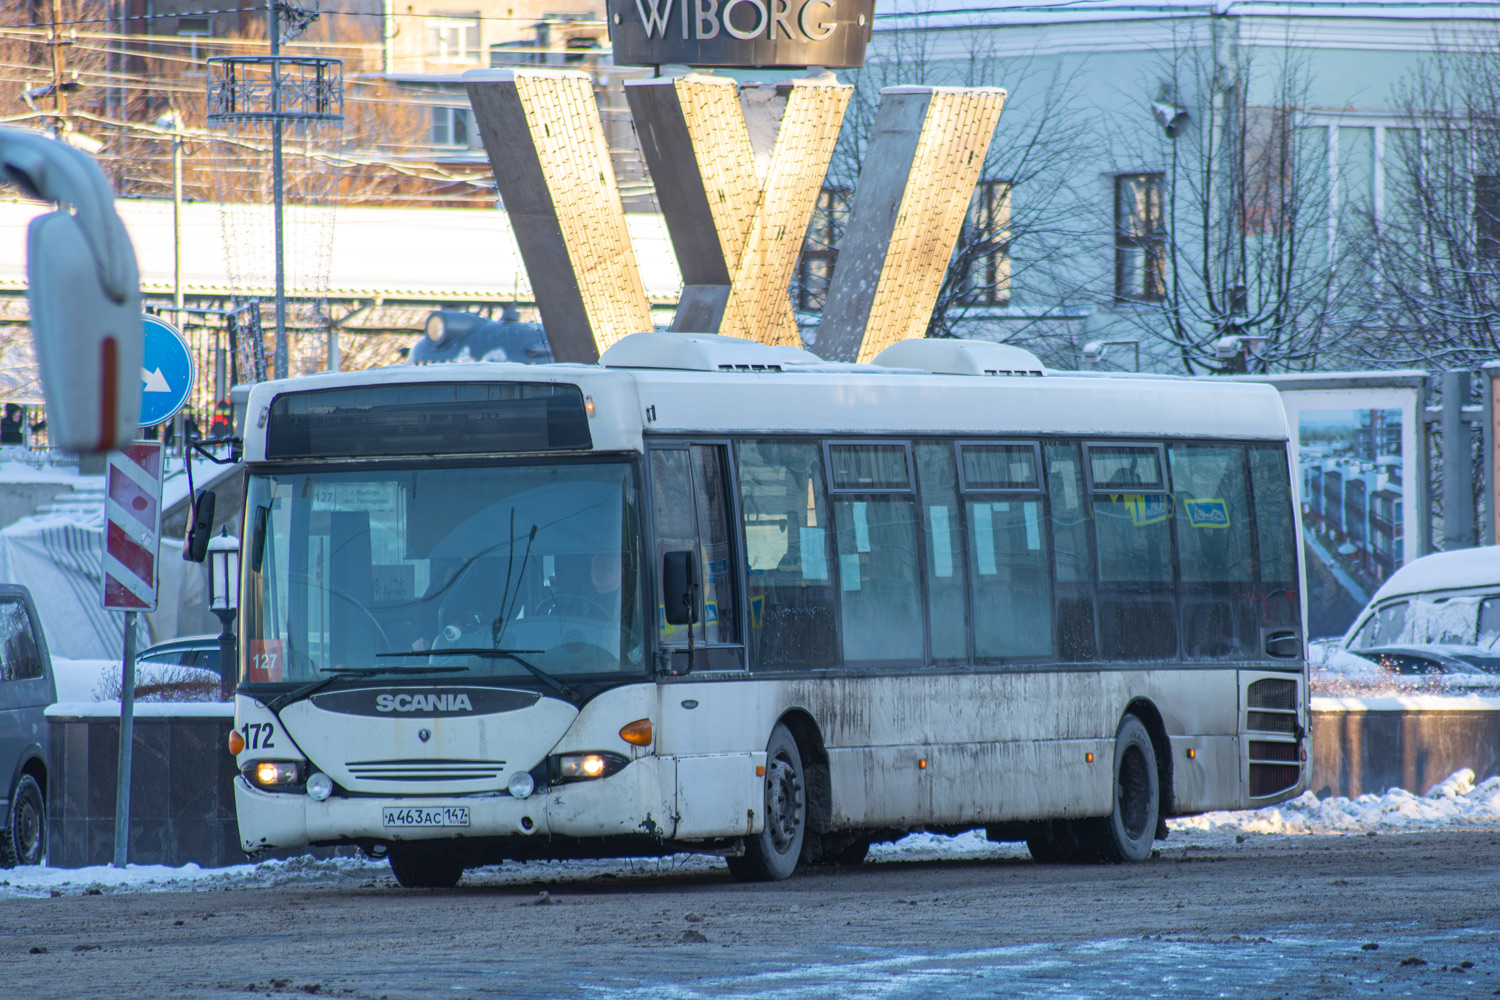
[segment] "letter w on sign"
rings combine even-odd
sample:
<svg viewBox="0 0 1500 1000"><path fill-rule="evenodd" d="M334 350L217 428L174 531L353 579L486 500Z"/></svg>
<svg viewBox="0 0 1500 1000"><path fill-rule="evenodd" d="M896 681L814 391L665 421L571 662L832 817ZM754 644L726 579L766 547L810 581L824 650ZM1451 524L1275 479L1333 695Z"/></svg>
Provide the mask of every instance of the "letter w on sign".
<svg viewBox="0 0 1500 1000"><path fill-rule="evenodd" d="M750 88L742 95L736 82L724 78L690 75L676 79L629 81L626 95L685 283L672 328L677 331L727 334L769 343L801 346L788 289L853 88L820 80L797 80L779 86Z"/></svg>
<svg viewBox="0 0 1500 1000"><path fill-rule="evenodd" d="M160 442L135 442L118 452L109 454L106 490L106 533L104 559L103 607L107 609L133 611L155 611L158 603L156 570L159 550L163 461Z"/></svg>
<svg viewBox="0 0 1500 1000"><path fill-rule="evenodd" d="M635 0L635 4L648 38L664 37L674 0Z"/></svg>

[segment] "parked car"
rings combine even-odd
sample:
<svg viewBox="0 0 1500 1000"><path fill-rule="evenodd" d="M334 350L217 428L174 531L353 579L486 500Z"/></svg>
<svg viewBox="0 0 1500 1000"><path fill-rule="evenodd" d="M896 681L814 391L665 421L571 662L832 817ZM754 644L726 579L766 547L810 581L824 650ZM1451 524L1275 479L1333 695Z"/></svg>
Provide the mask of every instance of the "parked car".
<svg viewBox="0 0 1500 1000"><path fill-rule="evenodd" d="M1473 646L1487 650L1500 649L1500 545L1431 554L1399 568L1377 591L1340 642L1338 647L1353 652L1387 646L1440 645Z"/></svg>
<svg viewBox="0 0 1500 1000"><path fill-rule="evenodd" d="M220 701L220 647L217 635L201 635L178 638L153 645L137 654L137 681L135 689L137 699L149 701Z"/></svg>
<svg viewBox="0 0 1500 1000"><path fill-rule="evenodd" d="M1439 644L1376 647L1360 649L1356 654L1399 676L1468 676L1488 679L1490 685L1500 685L1500 650L1486 651L1474 647Z"/></svg>
<svg viewBox="0 0 1500 1000"><path fill-rule="evenodd" d="M1314 686L1324 689L1385 687L1406 688L1500 688L1500 547L1489 546L1431 554L1401 567L1381 586L1342 638L1311 643Z"/></svg>
<svg viewBox="0 0 1500 1000"><path fill-rule="evenodd" d="M0 816L5 820L0 831L0 867L41 864L47 852L47 823L46 802L49 769L46 707L55 701L55 681L46 644L32 597L25 586L0 584L0 772L5 798L0 804Z"/></svg>

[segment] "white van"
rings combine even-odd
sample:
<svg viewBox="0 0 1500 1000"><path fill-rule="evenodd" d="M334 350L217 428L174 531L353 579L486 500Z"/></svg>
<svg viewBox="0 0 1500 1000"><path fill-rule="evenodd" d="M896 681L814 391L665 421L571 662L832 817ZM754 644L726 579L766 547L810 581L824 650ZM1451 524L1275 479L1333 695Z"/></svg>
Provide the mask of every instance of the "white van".
<svg viewBox="0 0 1500 1000"><path fill-rule="evenodd" d="M1500 650L1500 546L1487 546L1430 554L1398 569L1378 590L1338 645L1349 652L1396 646L1432 645L1474 647L1484 650Z"/></svg>

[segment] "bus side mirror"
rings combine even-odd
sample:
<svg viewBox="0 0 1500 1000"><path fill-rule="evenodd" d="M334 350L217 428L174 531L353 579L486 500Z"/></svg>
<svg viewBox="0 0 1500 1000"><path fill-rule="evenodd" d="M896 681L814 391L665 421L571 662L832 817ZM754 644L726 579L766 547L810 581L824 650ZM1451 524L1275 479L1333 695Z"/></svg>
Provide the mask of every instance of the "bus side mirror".
<svg viewBox="0 0 1500 1000"><path fill-rule="evenodd" d="M690 550L666 552L663 557L663 593L665 601L665 615L667 623L673 625L687 625L696 623L696 590L698 583L698 571L696 553Z"/></svg>
<svg viewBox="0 0 1500 1000"><path fill-rule="evenodd" d="M206 560L207 548L211 535L216 505L216 494L212 491L198 491L192 505L183 547L183 558L188 561L202 563Z"/></svg>
<svg viewBox="0 0 1500 1000"><path fill-rule="evenodd" d="M1264 637L1263 648L1268 656L1279 659L1289 659L1297 657L1302 653L1301 635L1296 630L1266 630Z"/></svg>

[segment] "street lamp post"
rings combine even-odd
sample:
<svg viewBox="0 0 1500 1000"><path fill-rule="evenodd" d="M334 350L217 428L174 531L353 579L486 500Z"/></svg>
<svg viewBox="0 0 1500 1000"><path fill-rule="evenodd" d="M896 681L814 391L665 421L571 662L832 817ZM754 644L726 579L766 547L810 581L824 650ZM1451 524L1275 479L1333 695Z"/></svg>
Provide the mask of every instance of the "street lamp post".
<svg viewBox="0 0 1500 1000"><path fill-rule="evenodd" d="M174 260L174 307L180 312L184 305L182 286L182 229L181 220L183 201L183 154L182 121L177 112L173 111L159 117L156 122L156 128L172 133L173 206Z"/></svg>
<svg viewBox="0 0 1500 1000"><path fill-rule="evenodd" d="M219 636L221 684L221 694L224 700L230 700L234 687L234 680L237 675L237 653L234 623L238 605L239 589L239 540L227 534L227 528L223 528L220 535L210 539L207 552L210 572L210 609L220 620L222 632Z"/></svg>

